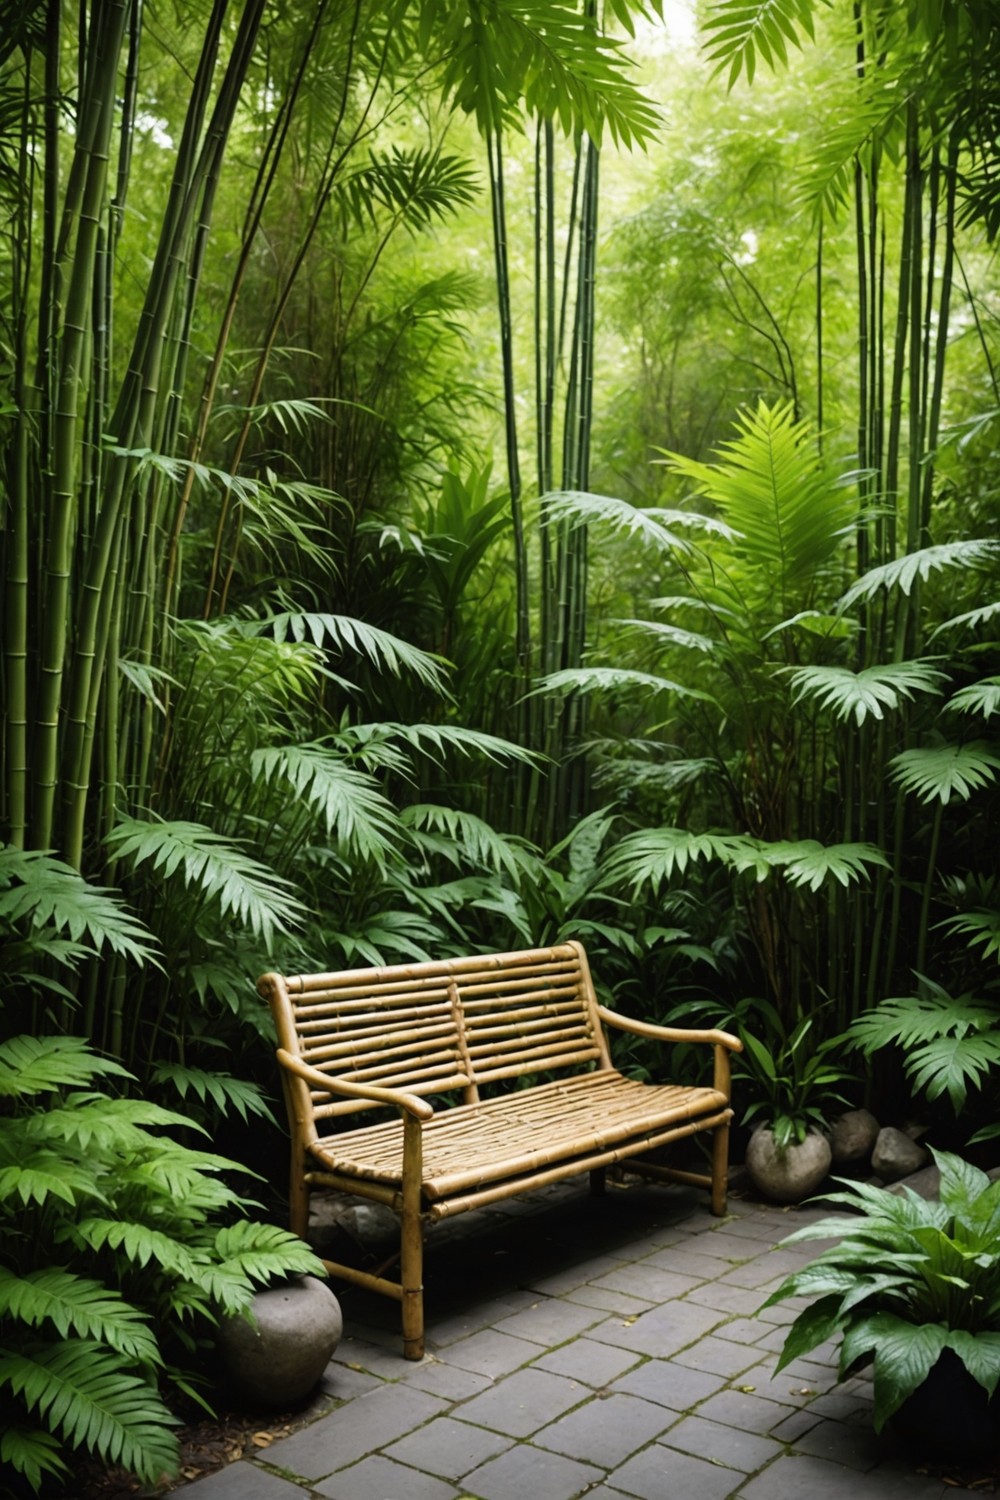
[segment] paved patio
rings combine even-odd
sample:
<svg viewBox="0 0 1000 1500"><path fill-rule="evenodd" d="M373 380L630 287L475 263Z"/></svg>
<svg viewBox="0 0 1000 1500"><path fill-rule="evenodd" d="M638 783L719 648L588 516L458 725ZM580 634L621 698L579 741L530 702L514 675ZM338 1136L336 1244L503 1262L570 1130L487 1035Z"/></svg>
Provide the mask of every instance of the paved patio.
<svg viewBox="0 0 1000 1500"><path fill-rule="evenodd" d="M426 1261L428 1354L420 1364L401 1359L396 1305L354 1289L339 1288L346 1333L324 1378L313 1421L261 1453L177 1491L193 1500L452 1500L689 1500L933 1500L965 1492L952 1476L921 1474L891 1438L876 1439L870 1422L870 1384L862 1377L836 1387L832 1347L774 1374L789 1308L758 1312L783 1275L816 1253L812 1245L780 1249L779 1240L821 1214L812 1209L780 1209L733 1197L727 1219L712 1219L697 1192L644 1185L610 1186L605 1197L590 1198L585 1179L477 1213L431 1234Z"/></svg>

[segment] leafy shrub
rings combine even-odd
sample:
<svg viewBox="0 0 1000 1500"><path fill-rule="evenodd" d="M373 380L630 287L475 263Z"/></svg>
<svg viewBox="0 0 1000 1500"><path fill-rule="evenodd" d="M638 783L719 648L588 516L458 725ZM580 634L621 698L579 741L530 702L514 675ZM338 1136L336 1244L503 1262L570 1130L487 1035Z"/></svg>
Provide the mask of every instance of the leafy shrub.
<svg viewBox="0 0 1000 1500"><path fill-rule="evenodd" d="M109 1096L91 1087L98 1077L128 1077L120 1065L93 1055L80 1038L19 1036L0 1046L0 1396L6 1408L6 1428L0 1437L0 1482L13 1471L37 1491L45 1475L67 1474L69 1453L82 1450L131 1470L148 1484L177 1469L177 1443L159 1387L164 1377L191 1393L189 1377L166 1362L191 1354L218 1317L247 1310L256 1284L289 1274L322 1272L322 1265L307 1247L285 1231L241 1217L250 1204L220 1178L237 1164L179 1143L161 1130L192 1127L185 1117L143 1100Z"/></svg>

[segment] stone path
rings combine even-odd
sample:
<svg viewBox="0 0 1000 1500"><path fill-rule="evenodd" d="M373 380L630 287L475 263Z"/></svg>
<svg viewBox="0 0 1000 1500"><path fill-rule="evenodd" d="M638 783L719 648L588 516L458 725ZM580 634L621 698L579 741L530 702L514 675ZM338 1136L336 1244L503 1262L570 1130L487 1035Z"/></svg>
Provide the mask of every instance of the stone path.
<svg viewBox="0 0 1000 1500"><path fill-rule="evenodd" d="M732 1198L729 1218L713 1220L695 1193L636 1184L591 1199L584 1180L471 1215L431 1235L427 1257L427 1357L418 1364L402 1360L396 1305L353 1289L340 1290L346 1334L326 1374L315 1420L261 1453L175 1492L193 1500L553 1500L925 1500L965 1493L952 1480L916 1472L904 1451L872 1430L870 1384L861 1377L835 1385L835 1351L827 1346L775 1375L784 1325L795 1315L786 1304L760 1313L761 1303L786 1273L817 1253L813 1244L783 1249L778 1243L794 1229L822 1215L811 1209L782 1210Z"/></svg>

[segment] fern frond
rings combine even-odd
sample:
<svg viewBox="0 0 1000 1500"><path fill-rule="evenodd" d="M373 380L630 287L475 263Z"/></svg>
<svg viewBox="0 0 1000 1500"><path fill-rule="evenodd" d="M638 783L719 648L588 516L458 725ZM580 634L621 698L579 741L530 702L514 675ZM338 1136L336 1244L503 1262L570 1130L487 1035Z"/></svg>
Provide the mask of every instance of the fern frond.
<svg viewBox="0 0 1000 1500"><path fill-rule="evenodd" d="M278 875L234 846L233 842L201 824L181 821L157 822L123 818L105 838L117 858L128 859L133 866L148 864L167 880L179 875L185 886L216 902L224 915L235 917L247 925L254 935L267 943L301 923L305 913L288 884Z"/></svg>
<svg viewBox="0 0 1000 1500"><path fill-rule="evenodd" d="M988 719L1000 710L1000 676L992 676L968 685L955 693L943 707L943 711L979 714Z"/></svg>
<svg viewBox="0 0 1000 1500"><path fill-rule="evenodd" d="M868 1057L886 1045L897 1044L908 1054L914 1048L942 1036L962 1037L996 1027L1000 1018L996 1009L967 995L953 997L937 984L923 980L920 995L885 998L873 1009L862 1014L851 1023L849 1031L854 1042Z"/></svg>
<svg viewBox="0 0 1000 1500"><path fill-rule="evenodd" d="M140 1363L159 1365L163 1361L154 1335L148 1326L146 1316L115 1291L94 1280L84 1278L57 1267L46 1267L21 1277L0 1266L0 1319L11 1317L30 1328L38 1328L48 1321L62 1338L74 1335L93 1339Z"/></svg>
<svg viewBox="0 0 1000 1500"><path fill-rule="evenodd" d="M627 618L614 621L615 625L624 627L638 635L645 635L665 647L675 646L683 649L700 651L707 654L715 651L717 643L705 635L664 622Z"/></svg>
<svg viewBox="0 0 1000 1500"><path fill-rule="evenodd" d="M68 1445L92 1452L111 1464L121 1464L150 1484L177 1470L177 1441L170 1429L177 1424L151 1385L130 1373L121 1356L91 1340L71 1340L56 1346L0 1356L0 1386L6 1386L53 1429Z"/></svg>
<svg viewBox="0 0 1000 1500"><path fill-rule="evenodd" d="M702 860L728 860L741 840L729 835L696 834L682 828L663 827L643 830L626 836L602 861L602 886L624 882L636 890L648 885L653 895L676 874L684 874L689 864L693 865Z"/></svg>
<svg viewBox="0 0 1000 1500"><path fill-rule="evenodd" d="M214 1251L221 1265L229 1270L236 1271L251 1281L266 1284L276 1278L292 1275L326 1276L324 1264L303 1241L290 1232L273 1225L247 1220L238 1220L219 1229L214 1238Z"/></svg>
<svg viewBox="0 0 1000 1500"><path fill-rule="evenodd" d="M396 636L352 617L318 612L282 612L253 623L248 629L272 632L276 641L280 643L290 638L298 643L310 639L317 646L333 647L346 655L353 654L364 657L375 667L397 677L410 675L425 686L440 694L446 692L441 663L438 659Z"/></svg>
<svg viewBox="0 0 1000 1500"><path fill-rule="evenodd" d="M112 1099L100 1094L73 1093L67 1096L63 1104L29 1116L23 1122L25 1140L57 1147L73 1146L85 1160L95 1152L114 1161L124 1155L141 1153L153 1146L158 1149L159 1141L144 1127L199 1129L188 1117L142 1099Z"/></svg>
<svg viewBox="0 0 1000 1500"><path fill-rule="evenodd" d="M893 775L903 790L915 794L926 804L939 799L944 806L954 800L967 801L976 790L993 783L1000 768L1000 756L982 741L977 741L962 745L945 745L907 750L897 755L889 762Z"/></svg>
<svg viewBox="0 0 1000 1500"><path fill-rule="evenodd" d="M118 1218L90 1216L63 1227L59 1237L63 1242L98 1252L108 1249L118 1252L129 1264L142 1268L152 1264L179 1278L190 1279L195 1273L195 1263L189 1250L172 1235L147 1225Z"/></svg>
<svg viewBox="0 0 1000 1500"><path fill-rule="evenodd" d="M31 1097L41 1092L50 1092L66 1086L78 1086L91 1082L97 1075L131 1077L118 1063L94 1055L83 1038L59 1035L44 1037L21 1035L0 1043L0 1097Z"/></svg>
<svg viewBox="0 0 1000 1500"><path fill-rule="evenodd" d="M182 1100L192 1094L204 1103L211 1103L223 1117L233 1110L246 1122L251 1114L273 1121L273 1115L258 1086L250 1081L236 1078L228 1074L165 1061L155 1067L151 1076L151 1084L169 1084Z"/></svg>
<svg viewBox="0 0 1000 1500"><path fill-rule="evenodd" d="M54 1199L75 1207L79 1202L102 1197L95 1174L85 1165L65 1159L63 1155L44 1147L32 1149L29 1143L24 1142L16 1160L0 1167L0 1205L12 1199L25 1207L35 1204L41 1206ZM7 1157L13 1132L6 1131L0 1145Z"/></svg>
<svg viewBox="0 0 1000 1500"><path fill-rule="evenodd" d="M708 60L715 64L714 75L729 69L728 87L732 89L745 69L748 84L753 82L758 55L772 71L788 62L787 42L801 49L800 31L813 38L813 0L718 0L710 8L701 26L707 37L705 48Z"/></svg>
<svg viewBox="0 0 1000 1500"><path fill-rule="evenodd" d="M400 821L417 835L442 834L451 846L439 843L429 846L458 865L468 862L496 873L506 873L515 884L519 884L523 874L523 846L515 839L501 834L483 820L470 813L435 804L412 804L401 810Z"/></svg>
<svg viewBox="0 0 1000 1500"><path fill-rule="evenodd" d="M1000 616L1000 601L995 601L989 604L965 613L943 622L935 628L930 637L931 641L938 635L952 629L963 628L973 630L979 629L982 625L993 622Z"/></svg>
<svg viewBox="0 0 1000 1500"><path fill-rule="evenodd" d="M852 585L838 602L838 609L846 610L872 599L881 591L891 592L897 589L909 596L917 582L926 582L933 572L950 568L969 569L987 565L995 559L1000 551L1000 544L989 539L974 539L932 546L912 552L867 572Z"/></svg>
<svg viewBox="0 0 1000 1500"><path fill-rule="evenodd" d="M905 1059L905 1071L915 1089L925 1092L931 1102L946 1092L957 1115L964 1108L970 1087L977 1088L1000 1067L1000 1030L989 1033L938 1037L914 1048Z"/></svg>
<svg viewBox="0 0 1000 1500"><path fill-rule="evenodd" d="M105 947L138 963L155 962L154 940L145 927L125 908L117 894L106 888L89 884L74 868L40 851L26 851L0 845L0 916L11 922L26 920L35 928L44 927L56 934L67 932L74 943L85 941L98 953Z"/></svg>
<svg viewBox="0 0 1000 1500"><path fill-rule="evenodd" d="M633 693L639 691L649 693L675 692L679 695L714 703L713 695L655 674L624 668L594 666L564 669L542 676L528 696L535 696L545 693L573 694L606 693Z"/></svg>
<svg viewBox="0 0 1000 1500"><path fill-rule="evenodd" d="M795 887L806 887L815 893L829 880L834 880L846 888L865 877L868 865L889 868L889 863L882 851L872 844L862 843L845 843L825 846L813 840L800 840L793 844L776 846L773 862L780 867L789 883Z"/></svg>
<svg viewBox="0 0 1000 1500"><path fill-rule="evenodd" d="M882 721L885 707L894 711L904 699L911 700L916 692L939 693L947 675L923 660L892 662L856 671L839 666L805 666L791 672L794 699L815 698L822 707L829 708L841 721L853 716L857 725L862 725L870 716Z"/></svg>
<svg viewBox="0 0 1000 1500"><path fill-rule="evenodd" d="M7 1466L17 1474L22 1475L33 1490L37 1492L46 1476L61 1476L70 1473L68 1466L59 1455L59 1443L51 1433L21 1425L9 1425L6 1420L0 1434L0 1467Z"/></svg>
<svg viewBox="0 0 1000 1500"><path fill-rule="evenodd" d="M321 817L326 831L361 859L369 859L383 868L394 852L399 832L395 810L368 774L349 764L327 746L319 743L265 747L255 751L251 758L252 769L264 782L283 781Z"/></svg>

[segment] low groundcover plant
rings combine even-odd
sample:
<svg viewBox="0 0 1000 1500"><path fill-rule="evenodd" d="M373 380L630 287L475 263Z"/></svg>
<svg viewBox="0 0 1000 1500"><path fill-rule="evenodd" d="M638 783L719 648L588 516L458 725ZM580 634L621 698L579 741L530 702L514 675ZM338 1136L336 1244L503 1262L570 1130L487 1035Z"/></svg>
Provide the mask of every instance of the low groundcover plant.
<svg viewBox="0 0 1000 1500"><path fill-rule="evenodd" d="M808 1226L786 1239L785 1245L817 1238L838 1240L809 1265L789 1276L764 1304L766 1308L791 1297L814 1298L790 1326L777 1370L829 1339L842 1335L838 1378L843 1379L874 1360L874 1425L878 1432L923 1382L944 1351L949 1349L990 1397L1000 1381L1000 1183L951 1153L932 1152L940 1172L940 1201L927 1201L906 1187L900 1194L861 1183L849 1183L847 1192L827 1194L825 1201L849 1205L857 1216L830 1218Z"/></svg>

